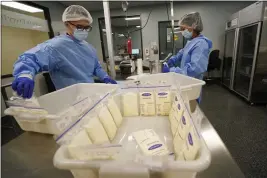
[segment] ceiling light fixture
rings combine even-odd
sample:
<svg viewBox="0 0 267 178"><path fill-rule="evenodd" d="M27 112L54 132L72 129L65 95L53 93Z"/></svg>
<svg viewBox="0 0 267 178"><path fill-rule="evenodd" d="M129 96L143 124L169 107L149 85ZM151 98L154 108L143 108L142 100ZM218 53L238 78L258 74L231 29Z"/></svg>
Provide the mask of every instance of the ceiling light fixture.
<svg viewBox="0 0 267 178"><path fill-rule="evenodd" d="M129 17L125 18L125 20L139 20L141 18L139 17Z"/></svg>
<svg viewBox="0 0 267 178"><path fill-rule="evenodd" d="M136 28L140 28L142 26L136 26Z"/></svg>
<svg viewBox="0 0 267 178"><path fill-rule="evenodd" d="M43 12L43 10L38 8L37 8L27 5L17 2L7 1L9 2L3 2L1 3L2 5L17 9L28 12L32 13Z"/></svg>

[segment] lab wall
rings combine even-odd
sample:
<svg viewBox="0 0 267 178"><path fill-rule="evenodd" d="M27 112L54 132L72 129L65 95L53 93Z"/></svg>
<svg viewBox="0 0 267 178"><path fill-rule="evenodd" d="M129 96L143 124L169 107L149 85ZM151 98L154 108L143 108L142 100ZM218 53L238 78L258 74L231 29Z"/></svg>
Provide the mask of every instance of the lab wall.
<svg viewBox="0 0 267 178"><path fill-rule="evenodd" d="M2 37L1 42L2 46L1 51L2 49L2 75L8 74L12 74L14 61L15 62L17 60L18 56L22 54L25 51L48 39L49 39L48 34L47 32L43 32L32 30L18 28L3 26L1 27L2 31Z"/></svg>
<svg viewBox="0 0 267 178"><path fill-rule="evenodd" d="M41 5L45 7L49 8L49 10L51 21L62 21L62 15L64 11L67 6L64 5L58 2L54 1L34 1L34 3Z"/></svg>
<svg viewBox="0 0 267 178"><path fill-rule="evenodd" d="M197 11L201 14L204 27L203 34L213 41L213 49L220 49L220 56L222 59L224 47L224 41L225 23L230 16L237 11L251 4L253 2L187 2L177 2L177 0L174 4L174 12L175 20L179 20L184 14L191 12ZM135 15L141 15L141 25L142 27L146 24L147 18L151 9L152 9L152 12L146 26L142 31L143 48L147 47L153 42L159 42L158 25L158 21L167 21L168 17L166 11L165 5L150 6L134 7L129 8L128 12L128 16ZM97 12L90 12L94 20L93 25L93 30L89 34L88 38L88 42L92 44L97 50L98 56L101 61L103 60L102 53L100 38L98 23L98 18L105 16L102 10ZM120 9L111 9L110 12L111 16L120 16L126 14ZM157 60L159 57L157 54L156 56Z"/></svg>

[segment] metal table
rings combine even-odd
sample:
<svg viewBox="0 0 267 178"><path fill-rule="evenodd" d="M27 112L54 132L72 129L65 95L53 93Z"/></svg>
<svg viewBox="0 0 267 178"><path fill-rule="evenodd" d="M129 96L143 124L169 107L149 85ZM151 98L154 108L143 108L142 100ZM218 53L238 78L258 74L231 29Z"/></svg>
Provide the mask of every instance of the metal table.
<svg viewBox="0 0 267 178"><path fill-rule="evenodd" d="M55 141L51 135L47 135L35 133L26 132L2 147L2 177L5 178L18 178L16 177L25 178L73 178L70 172L57 169L53 166L53 158L54 154L58 147ZM233 159L229 152L215 130L206 117L202 121L202 129L201 133L207 145L211 152L211 158L212 156L211 164L208 169L202 172L197 174L196 178L241 178L245 177L236 163Z"/></svg>

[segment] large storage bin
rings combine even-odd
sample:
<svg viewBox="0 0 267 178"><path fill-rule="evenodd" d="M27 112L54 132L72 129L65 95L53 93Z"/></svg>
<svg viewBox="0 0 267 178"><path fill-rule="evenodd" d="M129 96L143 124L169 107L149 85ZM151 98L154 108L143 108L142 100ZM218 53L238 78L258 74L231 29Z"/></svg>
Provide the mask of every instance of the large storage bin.
<svg viewBox="0 0 267 178"><path fill-rule="evenodd" d="M130 86L137 83L153 85L174 85L178 87L182 93L182 95L186 95L188 98L188 100L192 100L197 99L200 95L202 86L205 85L205 82L201 80L186 76L181 74L173 73L158 73L160 74L146 75L139 75L131 77L132 80L125 82L125 87Z"/></svg>
<svg viewBox="0 0 267 178"><path fill-rule="evenodd" d="M60 147L55 154L54 159L54 164L57 168L62 169L70 170L75 178L87 178L91 177L112 178L121 178L140 177L145 178L162 176L168 178L174 178L178 177L189 178L195 177L196 173L204 170L209 166L211 159L210 153L201 135L199 135L199 140L200 146L198 154L195 160L189 161L175 161L170 154L167 159L160 160L152 158L147 160L142 160L134 161L127 158L131 152L130 143L127 147L125 154L125 160L113 161L102 161L92 160L84 161L72 158L69 152L67 142ZM112 96L110 95L93 106L87 114L86 119L82 119L73 125L66 131L61 134L57 139L60 143L65 143L58 140L62 139L69 132L76 132L90 119L91 113L96 113L98 105L105 104L107 98L112 97L122 113L124 112L121 97L127 90L132 91L137 90L137 92L143 91L144 88L147 91L151 89L162 90L168 89L174 92L173 88L181 88L181 90L173 94L181 97L178 100L183 102L185 109L190 115L190 122L192 127L199 133L201 128L201 117L199 117L199 113L191 113L190 107L188 101L196 99L199 97L201 88L205 83L199 80L177 74L170 74L156 74L139 78L135 81L128 81L122 84L122 89ZM139 116L132 117L123 117L123 124L118 128L116 136L111 141L111 143L125 145L124 138L132 138L132 133L140 129L154 129L159 135L168 144L170 137L172 142L171 126L167 116ZM170 152L174 150L169 147ZM175 98L171 101L174 102ZM72 135L70 134L70 140ZM127 142L132 139L128 139Z"/></svg>
<svg viewBox="0 0 267 178"><path fill-rule="evenodd" d="M13 116L23 130L42 133L53 134L57 135L65 129L72 123L77 121L81 116L85 112L104 96L115 91L118 87L117 85L105 84L89 84L83 83L79 84L76 84L39 97L37 99L39 103L39 108L46 110L49 114L41 117L35 114L28 113L26 117L20 112L14 112L14 106L9 107L5 110L5 114ZM77 114L74 116L69 116L66 110L70 109L71 107ZM33 109L22 106L23 109Z"/></svg>

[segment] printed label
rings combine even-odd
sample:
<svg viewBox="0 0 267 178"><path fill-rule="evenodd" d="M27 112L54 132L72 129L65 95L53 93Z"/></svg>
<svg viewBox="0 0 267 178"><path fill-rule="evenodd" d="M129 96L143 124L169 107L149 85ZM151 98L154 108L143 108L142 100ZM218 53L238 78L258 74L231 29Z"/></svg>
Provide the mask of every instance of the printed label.
<svg viewBox="0 0 267 178"><path fill-rule="evenodd" d="M161 92L163 93L158 93L159 96L163 96L168 94L169 93Z"/></svg>
<svg viewBox="0 0 267 178"><path fill-rule="evenodd" d="M151 94L149 93L143 93L142 96L151 96Z"/></svg>
<svg viewBox="0 0 267 178"><path fill-rule="evenodd" d="M184 115L182 118L182 122L185 126L186 125L186 121Z"/></svg>
<svg viewBox="0 0 267 178"><path fill-rule="evenodd" d="M162 146L162 144L156 144L152 146L147 150L152 150L158 148Z"/></svg>
<svg viewBox="0 0 267 178"><path fill-rule="evenodd" d="M192 137L190 132L188 135L188 138L189 144L193 146L193 142Z"/></svg>

